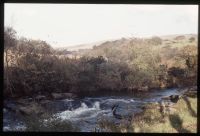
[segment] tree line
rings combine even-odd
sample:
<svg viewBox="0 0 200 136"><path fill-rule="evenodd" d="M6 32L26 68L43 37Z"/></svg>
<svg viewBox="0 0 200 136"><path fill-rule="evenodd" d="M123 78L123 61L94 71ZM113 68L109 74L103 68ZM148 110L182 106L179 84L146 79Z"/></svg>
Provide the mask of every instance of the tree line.
<svg viewBox="0 0 200 136"><path fill-rule="evenodd" d="M197 47L190 45L180 49L175 49L170 47L166 47L161 49L159 47L163 41L158 37L154 37L151 39L138 39L110 42L105 43L90 50L84 54L80 58L58 57L62 54L68 54L68 51L59 51L51 47L51 45L41 40L34 40L21 37L17 38L16 31L10 27L5 27L4 36L4 95L8 97L34 96L40 94L49 95L53 92L71 92L75 93L105 91L137 91L146 86L148 89L168 87L178 87L186 85L196 85L197 71L197 52L196 54ZM175 62L170 65L162 62L169 62Z"/></svg>

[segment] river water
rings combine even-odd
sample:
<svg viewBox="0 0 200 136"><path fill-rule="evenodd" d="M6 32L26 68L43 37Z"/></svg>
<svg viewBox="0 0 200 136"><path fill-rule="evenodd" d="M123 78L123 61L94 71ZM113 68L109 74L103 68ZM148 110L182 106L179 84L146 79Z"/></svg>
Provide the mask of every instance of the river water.
<svg viewBox="0 0 200 136"><path fill-rule="evenodd" d="M119 123L117 122L121 121L113 117L111 109L112 109L112 106L116 104L119 105L118 110L117 108L117 113L122 115L133 114L142 111L141 107L145 104L147 103L156 102L160 101L162 97L167 96L174 94L180 94L182 93L175 88L172 89L156 90L147 93L143 93L139 95L129 93L127 94L118 93L110 94L106 93L98 94L80 98L78 99L68 99L53 101L47 105L46 104L46 108L49 108L54 109L54 116L55 116L62 119L63 120L68 120L78 127L79 127L81 132L93 132L95 127L97 127L97 123L100 118L106 118L115 122L115 123ZM3 115L3 130L6 131L23 131L26 127L20 119L13 113L5 109L4 108Z"/></svg>

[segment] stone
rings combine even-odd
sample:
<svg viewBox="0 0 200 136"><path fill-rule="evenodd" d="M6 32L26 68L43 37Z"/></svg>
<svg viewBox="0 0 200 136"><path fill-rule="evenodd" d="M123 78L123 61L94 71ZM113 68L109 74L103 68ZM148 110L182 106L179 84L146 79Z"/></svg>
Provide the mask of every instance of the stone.
<svg viewBox="0 0 200 136"><path fill-rule="evenodd" d="M46 96L42 95L39 95L34 98L39 101L42 100L46 99Z"/></svg>
<svg viewBox="0 0 200 136"><path fill-rule="evenodd" d="M64 97L67 98L75 98L76 96L72 93L63 93Z"/></svg>
<svg viewBox="0 0 200 136"><path fill-rule="evenodd" d="M3 112L7 112L8 111L4 108L3 107Z"/></svg>
<svg viewBox="0 0 200 136"><path fill-rule="evenodd" d="M180 96L178 95L171 95L169 96L163 97L160 99L165 100L175 103L177 103L177 102L180 98Z"/></svg>
<svg viewBox="0 0 200 136"><path fill-rule="evenodd" d="M47 100L42 100L41 99L40 104L44 105L42 104L46 104L51 102L53 101Z"/></svg>
<svg viewBox="0 0 200 136"><path fill-rule="evenodd" d="M28 99L20 99L16 101L17 104L25 106L26 105L30 102L29 101Z"/></svg>
<svg viewBox="0 0 200 136"><path fill-rule="evenodd" d="M61 99L65 97L60 93L53 93L50 95L54 98L52 99Z"/></svg>
<svg viewBox="0 0 200 136"><path fill-rule="evenodd" d="M27 106L19 106L19 112L21 112L23 114L28 115L35 114L39 114L44 113L44 111L42 107L35 103L33 103Z"/></svg>
<svg viewBox="0 0 200 136"><path fill-rule="evenodd" d="M20 107L19 110L21 113L29 115L32 113L32 109L31 109L27 107Z"/></svg>
<svg viewBox="0 0 200 136"><path fill-rule="evenodd" d="M54 99L58 100L61 99L70 98L74 98L77 96L72 93L53 93L51 94L53 98Z"/></svg>

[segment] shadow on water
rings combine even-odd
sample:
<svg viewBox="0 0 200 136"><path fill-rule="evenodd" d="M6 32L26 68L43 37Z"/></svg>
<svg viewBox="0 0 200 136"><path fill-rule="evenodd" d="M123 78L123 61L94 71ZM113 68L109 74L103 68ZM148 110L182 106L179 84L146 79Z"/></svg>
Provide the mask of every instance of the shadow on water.
<svg viewBox="0 0 200 136"><path fill-rule="evenodd" d="M182 124L183 122L179 116L180 115L175 114L173 115L169 115L169 120L172 127L176 129L179 133L192 133L190 131L184 128L183 128Z"/></svg>
<svg viewBox="0 0 200 136"><path fill-rule="evenodd" d="M187 97L183 97L183 99L186 103L189 111L191 115L191 116L196 117L197 117L197 113L192 109L191 104L188 99Z"/></svg>

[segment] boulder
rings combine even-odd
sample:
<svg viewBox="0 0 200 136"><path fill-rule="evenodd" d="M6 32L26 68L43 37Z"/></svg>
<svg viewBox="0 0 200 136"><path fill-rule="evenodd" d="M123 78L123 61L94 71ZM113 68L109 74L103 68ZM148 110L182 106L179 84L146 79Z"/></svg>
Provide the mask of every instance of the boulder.
<svg viewBox="0 0 200 136"><path fill-rule="evenodd" d="M171 95L169 96L164 97L160 98L163 100L167 100L174 103L178 103L177 102L180 98L182 96L176 95Z"/></svg>
<svg viewBox="0 0 200 136"><path fill-rule="evenodd" d="M127 119L129 120L133 118L136 114L140 114L143 110L140 108L138 107L137 109L136 105L132 105L126 106L128 105L120 103L118 104L114 104L112 107L112 112L114 117L118 119Z"/></svg>

